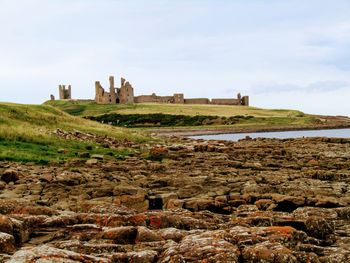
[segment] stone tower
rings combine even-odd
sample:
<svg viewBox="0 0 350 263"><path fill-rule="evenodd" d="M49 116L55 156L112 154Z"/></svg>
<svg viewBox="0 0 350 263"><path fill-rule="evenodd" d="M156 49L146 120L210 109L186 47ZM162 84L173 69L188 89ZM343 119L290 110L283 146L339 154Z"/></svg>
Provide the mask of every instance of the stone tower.
<svg viewBox="0 0 350 263"><path fill-rule="evenodd" d="M242 101L241 105L245 106L249 106L249 96L243 96L241 101Z"/></svg>
<svg viewBox="0 0 350 263"><path fill-rule="evenodd" d="M121 85L119 91L119 103L123 104L127 104L134 103L134 90L131 84L123 78L121 78Z"/></svg>
<svg viewBox="0 0 350 263"><path fill-rule="evenodd" d="M109 85L110 83L109 92L109 103L113 104L117 103L117 96L116 89L114 85L114 78L113 76L109 76Z"/></svg>
<svg viewBox="0 0 350 263"><path fill-rule="evenodd" d="M179 104L184 104L184 94L180 93L176 93L175 95L174 93L174 103Z"/></svg>
<svg viewBox="0 0 350 263"><path fill-rule="evenodd" d="M59 85L59 96L60 100L72 99L71 98L71 85L68 85L67 89L66 86L67 85Z"/></svg>

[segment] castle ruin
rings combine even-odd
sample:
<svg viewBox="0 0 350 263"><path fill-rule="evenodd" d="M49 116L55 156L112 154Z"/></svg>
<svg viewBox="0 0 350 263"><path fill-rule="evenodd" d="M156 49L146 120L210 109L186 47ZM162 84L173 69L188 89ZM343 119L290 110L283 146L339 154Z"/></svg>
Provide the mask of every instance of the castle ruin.
<svg viewBox="0 0 350 263"><path fill-rule="evenodd" d="M66 86L67 85L59 85L59 96L60 100L64 100L71 99L71 85L68 85L67 89Z"/></svg>
<svg viewBox="0 0 350 263"><path fill-rule="evenodd" d="M109 76L109 89L107 92L101 85L100 81L95 81L95 102L98 104L121 104L144 103L158 103L181 104L201 104L224 105L234 105L249 106L249 96L243 96L243 98L239 92L236 98L216 98L212 99L206 98L185 98L183 93L176 93L171 96L159 96L154 93L150 95L146 95L134 96L134 89L130 83L123 78L121 78L120 83L120 87L115 87L114 78L113 76ZM59 85L59 100L71 100L71 85L65 86L67 85ZM50 100L55 100L54 96L50 94Z"/></svg>
<svg viewBox="0 0 350 263"><path fill-rule="evenodd" d="M184 98L184 94L180 93L177 93L171 96L159 96L154 93L150 95L146 95L134 96L134 90L131 84L123 78L121 78L121 83L120 88L115 87L114 82L114 77L110 75L109 80L109 92L105 91L105 89L101 86L100 81L95 81L95 100L97 104L119 104L142 103L161 103L184 104L202 104L225 105L236 105L249 106L249 96L243 96L243 98L239 92L236 98L217 98L213 99L203 98Z"/></svg>

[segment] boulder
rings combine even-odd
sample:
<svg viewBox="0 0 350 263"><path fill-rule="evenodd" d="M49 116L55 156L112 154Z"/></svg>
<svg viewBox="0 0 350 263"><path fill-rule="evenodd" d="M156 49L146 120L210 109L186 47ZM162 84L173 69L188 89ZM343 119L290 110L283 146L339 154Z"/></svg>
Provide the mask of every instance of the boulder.
<svg viewBox="0 0 350 263"><path fill-rule="evenodd" d="M94 166L94 165L98 164L98 160L96 159L90 159L86 161L86 165L90 166Z"/></svg>
<svg viewBox="0 0 350 263"><path fill-rule="evenodd" d="M149 154L149 159L157 161L159 161L166 157L168 154L168 149L164 147L152 147Z"/></svg>
<svg viewBox="0 0 350 263"><path fill-rule="evenodd" d="M150 250L145 250L137 252L136 251L125 253L117 253L113 254L112 258L112 262L117 263L131 262L134 263L152 263L156 262L158 253L156 251Z"/></svg>
<svg viewBox="0 0 350 263"><path fill-rule="evenodd" d="M234 245L228 242L223 238L213 232L208 231L201 234L195 234L184 237L180 243L178 244L174 242L162 253L158 262L226 262L233 262L231 263L239 262L239 249Z"/></svg>
<svg viewBox="0 0 350 263"><path fill-rule="evenodd" d="M0 253L10 253L14 251L15 249L15 240L13 236L7 233L0 232Z"/></svg>
<svg viewBox="0 0 350 263"><path fill-rule="evenodd" d="M39 262L63 263L61 262L69 263L107 263L111 261L105 258L86 255L66 250L54 248L46 245L40 245L42 246L30 247L23 247L12 256L8 262L9 263L18 263Z"/></svg>
<svg viewBox="0 0 350 263"><path fill-rule="evenodd" d="M21 174L17 171L12 169L9 169L5 170L1 176L1 180L7 183L7 184L11 182L15 182L19 180Z"/></svg>
<svg viewBox="0 0 350 263"><path fill-rule="evenodd" d="M138 232L136 227L128 226L124 226L126 227L120 227L112 228L108 229L103 232L102 238L106 239L110 239L114 241L114 243L119 244L135 244L136 239Z"/></svg>
<svg viewBox="0 0 350 263"><path fill-rule="evenodd" d="M2 232L4 233L11 234L12 236L13 232L13 225L12 220L8 217L4 215L0 215L0 232Z"/></svg>
<svg viewBox="0 0 350 263"><path fill-rule="evenodd" d="M242 256L243 262L249 262L256 263L260 262L269 263L269 262L273 263L277 262L290 263L298 263L297 258L293 255L292 251L279 243L267 241L248 247L244 248L242 251Z"/></svg>
<svg viewBox="0 0 350 263"><path fill-rule="evenodd" d="M308 218L307 218L306 222L305 220L306 232L311 236L320 239L326 239L329 235L334 234L335 229L333 220L329 220L319 217L313 216Z"/></svg>
<svg viewBox="0 0 350 263"><path fill-rule="evenodd" d="M136 242L150 242L159 241L163 240L162 237L152 230L148 229L147 227L139 226L137 229L137 233Z"/></svg>

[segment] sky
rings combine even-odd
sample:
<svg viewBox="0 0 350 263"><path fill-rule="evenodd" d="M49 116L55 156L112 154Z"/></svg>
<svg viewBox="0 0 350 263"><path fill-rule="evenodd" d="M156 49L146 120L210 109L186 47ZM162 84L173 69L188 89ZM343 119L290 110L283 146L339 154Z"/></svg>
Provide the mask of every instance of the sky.
<svg viewBox="0 0 350 263"><path fill-rule="evenodd" d="M72 98L94 98L94 81L100 80L103 87L108 88L108 75L114 75L117 81L122 75L133 85L136 95L156 93L160 95L170 95L174 93L184 93L186 98L201 97L218 98L235 97L238 92L250 96L250 104L257 107L298 109L307 113L350 116L350 1L344 0L143 0L0 0L0 101L37 104L46 101L51 93L58 97L58 84L72 84Z"/></svg>

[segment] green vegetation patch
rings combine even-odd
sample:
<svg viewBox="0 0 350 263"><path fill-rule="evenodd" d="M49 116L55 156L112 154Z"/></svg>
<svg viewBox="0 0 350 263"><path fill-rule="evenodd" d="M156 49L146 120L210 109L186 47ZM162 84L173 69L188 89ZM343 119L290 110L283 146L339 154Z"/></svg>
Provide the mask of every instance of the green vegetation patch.
<svg viewBox="0 0 350 263"><path fill-rule="evenodd" d="M31 162L39 164L46 164L53 161L58 162L74 158L87 159L94 154L101 154L105 156L105 158L122 158L134 154L130 149L112 149L104 148L97 144L92 144L66 140L57 139L56 143L50 144L33 143L20 141L11 141L0 139L0 161Z"/></svg>
<svg viewBox="0 0 350 263"><path fill-rule="evenodd" d="M161 113L153 114L115 114L106 114L95 116L90 116L85 118L103 123L110 124L114 126L131 127L160 127L183 126L189 126L212 125L231 125L239 122L242 120L247 120L253 118L252 116L236 116L228 117L197 115L195 116L181 115L159 114Z"/></svg>

